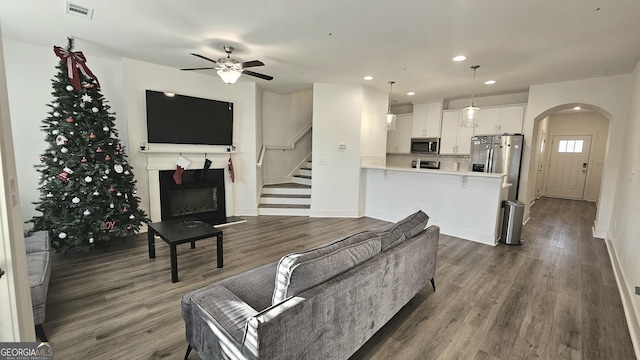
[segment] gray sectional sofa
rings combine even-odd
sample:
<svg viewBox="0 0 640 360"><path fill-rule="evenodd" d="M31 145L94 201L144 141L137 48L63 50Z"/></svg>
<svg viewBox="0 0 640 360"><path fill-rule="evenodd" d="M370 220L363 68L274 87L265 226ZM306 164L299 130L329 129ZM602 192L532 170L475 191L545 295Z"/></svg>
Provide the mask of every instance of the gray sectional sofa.
<svg viewBox="0 0 640 360"><path fill-rule="evenodd" d="M50 246L48 232L44 231L37 231L30 235L25 237L25 245L27 256L27 261L31 294L33 313L36 335L41 341L46 342L48 341L42 325L45 318L46 301L51 271Z"/></svg>
<svg viewBox="0 0 640 360"><path fill-rule="evenodd" d="M426 228L428 216L420 211L386 228L361 232L300 253L286 255L278 262L268 264L186 294L182 299L182 315L185 323L188 346L185 360L194 348L202 359L347 359L355 352L430 281L435 291L434 279L439 232L437 225Z"/></svg>

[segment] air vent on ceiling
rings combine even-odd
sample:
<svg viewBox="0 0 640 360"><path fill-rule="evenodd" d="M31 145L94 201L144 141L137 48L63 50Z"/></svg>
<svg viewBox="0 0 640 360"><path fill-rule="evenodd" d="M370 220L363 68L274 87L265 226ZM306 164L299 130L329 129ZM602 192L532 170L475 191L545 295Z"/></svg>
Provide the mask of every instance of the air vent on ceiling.
<svg viewBox="0 0 640 360"><path fill-rule="evenodd" d="M89 19L91 19L93 14L93 9L91 9L74 4L69 2L65 2L65 13Z"/></svg>

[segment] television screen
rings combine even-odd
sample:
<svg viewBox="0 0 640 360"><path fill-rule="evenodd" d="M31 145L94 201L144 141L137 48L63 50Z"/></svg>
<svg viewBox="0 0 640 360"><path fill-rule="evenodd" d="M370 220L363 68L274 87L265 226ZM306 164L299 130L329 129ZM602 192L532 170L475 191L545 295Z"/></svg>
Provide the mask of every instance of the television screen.
<svg viewBox="0 0 640 360"><path fill-rule="evenodd" d="M175 94L171 97L162 92L146 90L147 131L149 143L185 144L208 145L231 145L233 129L233 103Z"/></svg>

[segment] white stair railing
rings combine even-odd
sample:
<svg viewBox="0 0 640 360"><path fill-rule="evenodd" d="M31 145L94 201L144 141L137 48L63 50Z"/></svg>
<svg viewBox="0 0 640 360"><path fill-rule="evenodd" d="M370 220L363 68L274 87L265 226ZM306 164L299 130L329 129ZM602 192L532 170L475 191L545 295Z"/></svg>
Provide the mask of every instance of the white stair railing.
<svg viewBox="0 0 640 360"><path fill-rule="evenodd" d="M294 150L297 143L302 139L303 139L306 134L310 132L312 128L312 124L311 124L306 128L296 137L291 141L290 145L263 145L256 165L258 167L262 167L262 165L266 151L269 150Z"/></svg>

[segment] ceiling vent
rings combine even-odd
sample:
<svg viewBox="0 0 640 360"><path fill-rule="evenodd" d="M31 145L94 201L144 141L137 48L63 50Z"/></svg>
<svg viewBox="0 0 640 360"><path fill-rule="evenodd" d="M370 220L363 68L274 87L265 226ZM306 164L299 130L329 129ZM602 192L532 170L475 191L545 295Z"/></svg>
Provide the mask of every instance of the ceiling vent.
<svg viewBox="0 0 640 360"><path fill-rule="evenodd" d="M65 11L66 13L88 19L91 19L93 14L93 9L91 9L67 2L65 2Z"/></svg>

